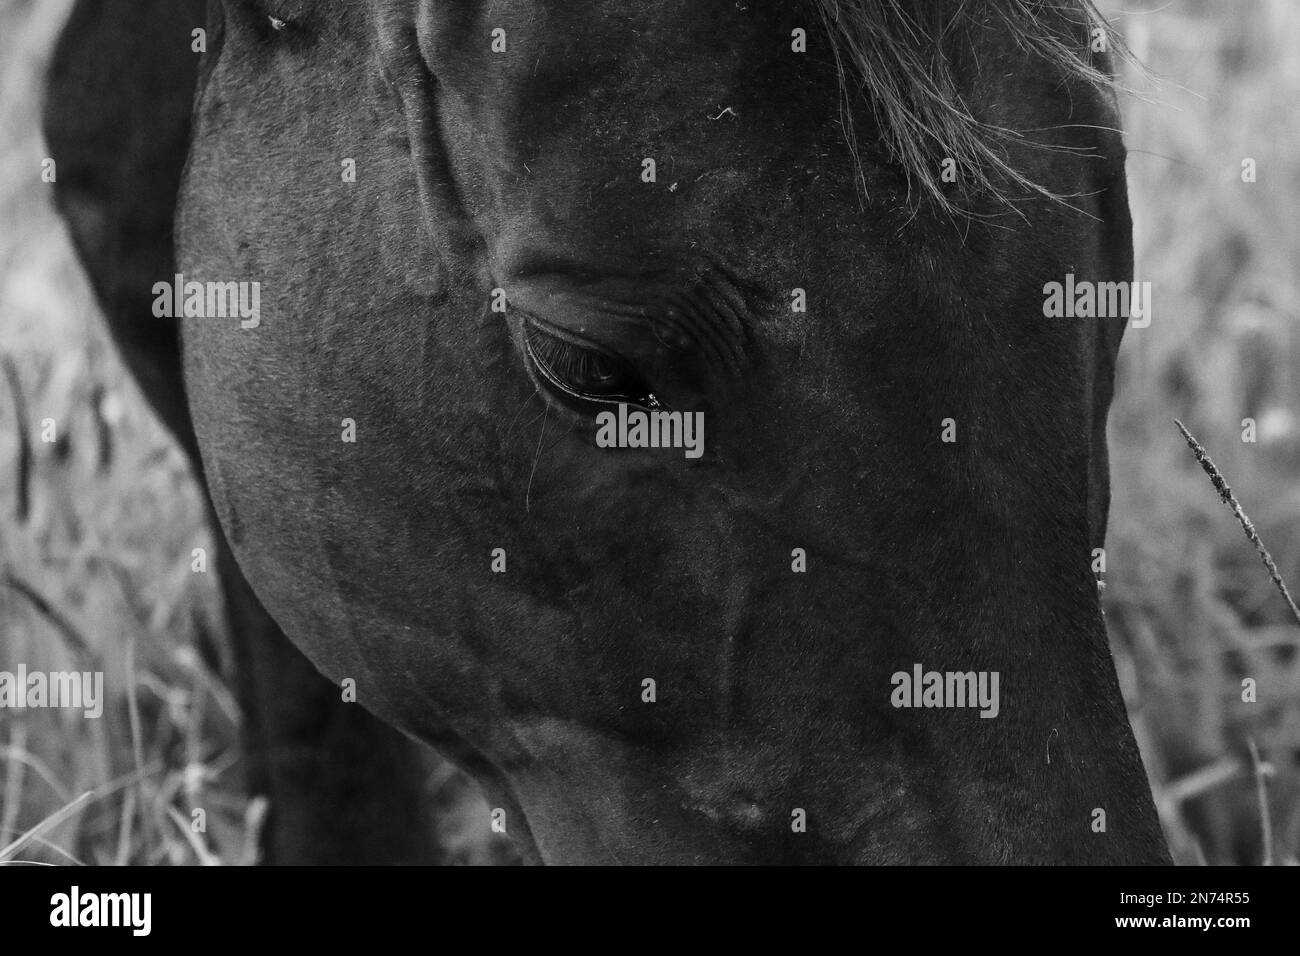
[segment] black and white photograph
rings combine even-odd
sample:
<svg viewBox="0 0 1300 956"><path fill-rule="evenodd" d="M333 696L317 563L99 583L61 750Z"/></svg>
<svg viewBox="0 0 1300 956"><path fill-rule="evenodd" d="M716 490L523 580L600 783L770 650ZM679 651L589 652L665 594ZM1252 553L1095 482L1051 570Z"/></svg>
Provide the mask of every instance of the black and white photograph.
<svg viewBox="0 0 1300 956"><path fill-rule="evenodd" d="M1232 874L1300 863L1300 3L1275 0L0 0L0 871L56 888L22 923L150 935L147 893L112 898L114 871L164 889L195 877L147 876L163 867L365 867L458 866L925 867L953 885L1128 875L1079 911L1117 938L1158 926L1241 940L1254 910Z"/></svg>

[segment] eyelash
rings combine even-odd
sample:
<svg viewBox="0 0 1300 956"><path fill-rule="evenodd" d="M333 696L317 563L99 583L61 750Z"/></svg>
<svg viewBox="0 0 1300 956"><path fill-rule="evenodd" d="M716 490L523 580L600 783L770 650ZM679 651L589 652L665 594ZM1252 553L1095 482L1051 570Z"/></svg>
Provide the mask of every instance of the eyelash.
<svg viewBox="0 0 1300 956"><path fill-rule="evenodd" d="M645 408L661 408L659 401L634 371L624 362L599 350L574 343L527 319L524 328L525 349L528 362L536 371L538 379L568 399L597 405L625 403ZM588 377L608 381L620 387L601 393L585 389L575 383L587 381Z"/></svg>
<svg viewBox="0 0 1300 956"><path fill-rule="evenodd" d="M575 347L560 340L542 336L530 337L530 347L534 348L536 357L550 370L562 378L572 381L585 381L590 376L602 378L607 377L611 374L608 364L600 354L589 350Z"/></svg>

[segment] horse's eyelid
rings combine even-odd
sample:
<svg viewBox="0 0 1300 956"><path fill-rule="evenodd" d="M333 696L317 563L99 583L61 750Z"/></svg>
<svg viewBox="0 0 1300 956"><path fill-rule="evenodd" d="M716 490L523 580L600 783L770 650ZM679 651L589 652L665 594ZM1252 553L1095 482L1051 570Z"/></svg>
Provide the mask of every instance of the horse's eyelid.
<svg viewBox="0 0 1300 956"><path fill-rule="evenodd" d="M548 360L536 352L533 342L526 328L524 344L527 360L533 364L541 374L551 385L570 397L583 401L605 404L613 404L618 401L629 402L643 408L666 408L658 400L651 389L637 376L637 371L623 359L597 348L579 344L554 333L534 322L530 326L545 337L566 347L594 355L614 363L624 372L632 376L635 387L629 388L623 396L602 396L585 392L566 382L562 374L552 368Z"/></svg>

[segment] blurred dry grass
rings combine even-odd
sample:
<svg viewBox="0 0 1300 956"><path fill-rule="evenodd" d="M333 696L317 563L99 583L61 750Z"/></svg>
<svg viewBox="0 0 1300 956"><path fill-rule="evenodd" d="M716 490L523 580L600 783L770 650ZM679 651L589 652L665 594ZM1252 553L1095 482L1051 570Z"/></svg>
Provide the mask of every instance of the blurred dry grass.
<svg viewBox="0 0 1300 956"><path fill-rule="evenodd" d="M1139 57L1162 78L1155 86L1131 80L1145 96L1126 101L1130 191L1135 218L1138 279L1152 281L1156 313L1150 328L1127 332L1111 426L1112 502L1106 598L1113 650L1167 834L1178 863L1296 862L1300 839L1300 632L1230 510L1221 503L1171 421L1178 416L1197 434L1232 485L1293 590L1300 582L1300 275L1300 10L1293 0L1110 0L1104 6ZM1256 769L1263 782L1273 843L1266 853ZM1257 703L1242 702L1242 679L1257 681ZM1242 161L1256 160L1257 183L1242 182ZM1258 442L1242 442L1245 418L1257 422ZM1261 756L1258 768L1250 756L1251 740Z"/></svg>
<svg viewBox="0 0 1300 956"><path fill-rule="evenodd" d="M219 626L219 599L214 576L189 573L190 548L209 546L201 508L187 464L133 391L97 320L93 300L50 205L50 188L39 180L44 149L37 132L43 65L69 5L67 0L0 3L0 129L4 129L0 210L6 225L0 241L0 464L0 669L104 670L105 716L88 721L72 710L0 711L0 765L4 773L0 812L0 845L85 792L96 794L59 825L16 853L19 859L97 863L187 863L218 856L236 863L250 858L258 815L241 792L237 769L238 709L219 675L223 662L201 652ZM190 834L191 807L207 810L207 834ZM19 463L24 442L32 454L29 480L23 483ZM40 441L41 421L53 418L58 441Z"/></svg>
<svg viewBox="0 0 1300 956"><path fill-rule="evenodd" d="M1176 860L1221 863L1296 862L1300 839L1300 635L1238 526L1209 486L1171 423L1176 415L1193 427L1223 469L1293 587L1300 586L1300 493L1300 275L1300 10L1292 0L1111 0L1103 4L1141 58L1166 81L1126 104L1139 279L1154 282L1156 315L1150 328L1127 333L1111 432L1114 495L1105 596L1117 666ZM13 855L46 862L147 863L250 862L263 807L250 804L239 786L238 707L226 685L219 600L212 576L190 573L189 551L208 542L189 467L147 411L104 338L90 297L38 175L44 151L36 130L41 69L70 0L0 0L0 388L0 669L104 669L108 697L103 718L92 722L66 711L0 712L0 847L87 792L94 794ZM480 810L461 776L447 768L431 777L449 858L465 863L487 860ZM23 446L31 450L30 503L16 480ZM207 811L207 833L193 834L188 823L197 806ZM1241 419L1258 421L1259 442L1241 442ZM1244 157L1258 161L1258 183L1240 181ZM41 443L40 422L55 419L59 441ZM1258 703L1241 702L1244 677L1258 682ZM1265 848L1261 782L1273 841Z"/></svg>

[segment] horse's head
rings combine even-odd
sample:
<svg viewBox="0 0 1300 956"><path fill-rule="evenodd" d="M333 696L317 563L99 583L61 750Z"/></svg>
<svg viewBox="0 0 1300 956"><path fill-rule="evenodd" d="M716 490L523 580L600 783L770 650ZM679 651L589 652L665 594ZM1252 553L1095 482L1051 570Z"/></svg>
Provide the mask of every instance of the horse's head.
<svg viewBox="0 0 1300 956"><path fill-rule="evenodd" d="M551 860L1103 861L1161 859L1164 851L1107 650L1090 558L1104 537L1105 427L1117 323L1044 317L1046 282L1131 278L1122 148L1111 98L1088 74L1090 31L1037 3L851 2L340 0L230 0L213 4L176 234L185 280L260 282L260 325L193 317L184 324L187 380L212 495L250 581L279 621L334 680L355 679L360 702L463 761L505 811L506 828ZM991 696L983 706L934 706L928 671L966 673ZM634 448L643 418L668 448Z"/></svg>

